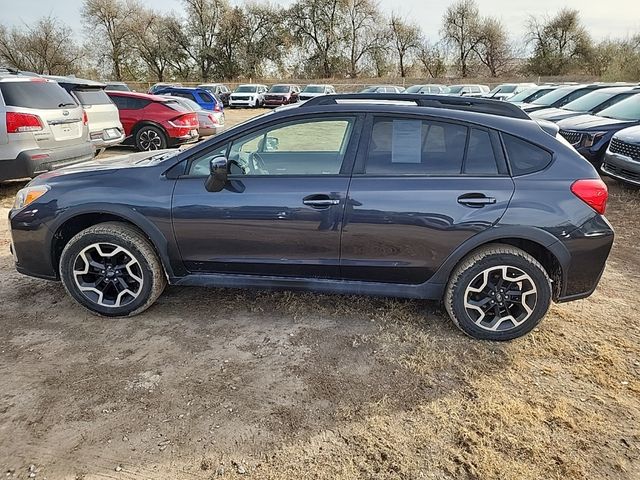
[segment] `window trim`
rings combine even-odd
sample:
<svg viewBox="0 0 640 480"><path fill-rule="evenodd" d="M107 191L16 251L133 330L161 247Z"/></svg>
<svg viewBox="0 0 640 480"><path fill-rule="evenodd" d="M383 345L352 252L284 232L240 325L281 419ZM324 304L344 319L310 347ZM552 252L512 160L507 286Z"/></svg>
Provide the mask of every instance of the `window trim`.
<svg viewBox="0 0 640 480"><path fill-rule="evenodd" d="M408 177L417 178L452 178L502 178L510 176L509 164L506 160L506 155L503 151L504 147L497 131L482 125L446 118L435 117L430 115L388 113L384 112L368 113L368 115L362 130L360 146L353 170L353 176L372 178ZM463 126L467 128L467 134L464 155L461 167L461 172L456 174L448 173L411 173L377 174L366 173L366 162L369 152L371 135L376 118L407 119L444 123ZM472 128L488 131L496 162L498 174L468 174L464 172L470 137Z"/></svg>
<svg viewBox="0 0 640 480"><path fill-rule="evenodd" d="M216 142L206 149L189 156L178 164L183 165L182 172L177 176L178 180L183 179L206 178L208 175L188 175L191 164L199 158L219 149L226 144L225 157L228 158L231 146L237 139L261 130L271 129L278 125L284 125L305 120L315 121L327 118L353 118L354 120L349 141L345 149L345 152L339 174L320 174L316 175L298 174L248 175L228 175L229 180L238 180L250 178L311 178L340 177L351 176L356 156L360 143L364 126L365 115L361 113L348 113L340 115L339 112L327 112L323 113L303 114L277 119L271 122L259 125L241 132L220 142Z"/></svg>

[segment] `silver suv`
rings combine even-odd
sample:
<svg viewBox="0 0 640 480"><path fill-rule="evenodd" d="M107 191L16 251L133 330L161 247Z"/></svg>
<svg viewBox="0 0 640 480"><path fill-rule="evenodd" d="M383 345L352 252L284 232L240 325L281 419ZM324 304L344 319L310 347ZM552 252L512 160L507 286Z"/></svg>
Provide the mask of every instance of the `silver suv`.
<svg viewBox="0 0 640 480"><path fill-rule="evenodd" d="M94 157L95 149L89 139L87 118L82 109L70 94L54 81L38 77L23 75L13 70L0 68L0 181L20 178L33 177L42 172L62 166L89 160Z"/></svg>
<svg viewBox="0 0 640 480"><path fill-rule="evenodd" d="M97 149L102 149L122 143L126 137L119 116L119 110L105 91L106 85L98 82L70 77L49 76L45 77L54 80L75 98L76 102L82 106L87 116L88 122L90 139Z"/></svg>

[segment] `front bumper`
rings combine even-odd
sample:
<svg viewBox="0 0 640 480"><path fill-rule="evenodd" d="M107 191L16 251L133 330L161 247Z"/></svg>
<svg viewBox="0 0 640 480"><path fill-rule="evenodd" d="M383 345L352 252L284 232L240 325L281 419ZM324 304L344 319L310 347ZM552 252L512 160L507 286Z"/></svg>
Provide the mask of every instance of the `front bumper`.
<svg viewBox="0 0 640 480"><path fill-rule="evenodd" d="M53 149L35 149L22 151L15 160L4 160L0 161L0 181L7 180L25 178L31 178L41 173L66 166L92 160L95 155L95 148L92 142L87 141L79 144Z"/></svg>
<svg viewBox="0 0 640 480"><path fill-rule="evenodd" d="M605 155L601 169L604 174L630 184L640 186L640 160L635 160L629 157L615 153L607 152Z"/></svg>
<svg viewBox="0 0 640 480"><path fill-rule="evenodd" d="M229 106L232 107L251 107L255 106L257 100L248 98L244 99L237 99L231 98L229 102Z"/></svg>

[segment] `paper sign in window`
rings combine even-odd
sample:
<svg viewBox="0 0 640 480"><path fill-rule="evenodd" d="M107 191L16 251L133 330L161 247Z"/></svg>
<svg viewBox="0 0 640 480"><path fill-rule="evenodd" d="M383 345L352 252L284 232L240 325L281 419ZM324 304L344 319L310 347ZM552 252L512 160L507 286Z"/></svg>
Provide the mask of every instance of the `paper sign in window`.
<svg viewBox="0 0 640 480"><path fill-rule="evenodd" d="M421 136L422 122L419 120L393 120L392 148L392 163L400 163L421 164Z"/></svg>

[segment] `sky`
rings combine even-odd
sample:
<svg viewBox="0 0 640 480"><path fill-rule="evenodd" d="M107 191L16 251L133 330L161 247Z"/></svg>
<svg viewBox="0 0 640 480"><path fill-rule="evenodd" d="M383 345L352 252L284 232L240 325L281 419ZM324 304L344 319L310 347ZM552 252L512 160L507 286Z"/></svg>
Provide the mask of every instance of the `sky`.
<svg viewBox="0 0 640 480"><path fill-rule="evenodd" d="M497 16L503 21L513 36L522 37L525 32L525 24L529 15L552 14L564 6L580 10L583 22L595 40L610 37L624 37L640 32L640 0L482 0L476 0L483 15ZM78 37L82 36L80 12L82 0L21 0L17 3L13 0L0 0L0 22L6 26L21 25L32 22L42 16L53 14L75 30ZM438 39L442 15L452 0L404 0L400 2L393 0L379 0L380 7L388 13L396 12L416 21L431 40ZM180 11L182 6L180 0L142 0L148 5L161 11ZM271 1L284 6L290 4L291 0ZM232 0L234 4L240 2Z"/></svg>

